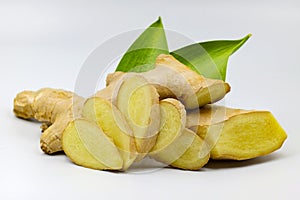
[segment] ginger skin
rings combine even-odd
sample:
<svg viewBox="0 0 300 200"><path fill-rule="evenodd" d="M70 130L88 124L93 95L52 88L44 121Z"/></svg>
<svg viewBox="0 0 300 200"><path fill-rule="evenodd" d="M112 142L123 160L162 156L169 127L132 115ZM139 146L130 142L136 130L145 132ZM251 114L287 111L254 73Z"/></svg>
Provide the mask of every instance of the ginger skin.
<svg viewBox="0 0 300 200"><path fill-rule="evenodd" d="M15 97L14 102L14 112L17 117L25 119L35 119L43 123L41 127L42 129L42 134L40 140L40 146L43 151L48 154L52 154L63 150L62 148L61 139L62 133L70 121L80 116L83 103L85 99L77 95L72 92L61 90L48 88L44 88L35 92L33 91L24 91L20 93Z"/></svg>

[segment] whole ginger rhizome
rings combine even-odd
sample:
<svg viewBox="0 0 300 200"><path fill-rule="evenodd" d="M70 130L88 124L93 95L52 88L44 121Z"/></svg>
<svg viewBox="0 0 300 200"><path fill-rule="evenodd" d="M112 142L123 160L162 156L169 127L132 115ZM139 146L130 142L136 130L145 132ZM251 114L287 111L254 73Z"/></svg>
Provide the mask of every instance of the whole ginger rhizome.
<svg viewBox="0 0 300 200"><path fill-rule="evenodd" d="M244 160L268 154L280 148L287 136L272 114L267 111L250 111L227 108L211 104L221 99L231 90L229 84L221 80L208 79L196 73L169 55L160 55L156 60L156 67L152 70L140 73L128 72L129 73L116 72L107 76L107 87L99 91L93 96L87 99L68 91L46 88L40 90L36 92L26 91L19 93L14 100L14 112L17 117L26 119L33 118L43 123L40 143L43 151L49 155L62 150L76 164L90 168L104 170L127 170L131 165L147 156L176 168L193 170L197 170L204 166L210 159L223 159Z"/></svg>

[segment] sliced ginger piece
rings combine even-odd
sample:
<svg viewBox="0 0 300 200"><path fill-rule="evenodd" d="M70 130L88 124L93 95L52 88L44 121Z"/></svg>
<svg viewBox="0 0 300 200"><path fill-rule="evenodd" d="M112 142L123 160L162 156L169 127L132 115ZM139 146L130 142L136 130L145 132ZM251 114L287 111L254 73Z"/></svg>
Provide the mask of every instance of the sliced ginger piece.
<svg viewBox="0 0 300 200"><path fill-rule="evenodd" d="M158 153L150 156L159 161L165 163L173 167L190 170L197 170L204 166L208 161L210 157L210 151L209 146L199 136L189 129L185 128L180 136L174 140L171 144L162 150Z"/></svg>
<svg viewBox="0 0 300 200"><path fill-rule="evenodd" d="M123 161L117 147L116 147L111 139L99 128L95 122L90 121L83 119L76 119L68 124L67 128L64 131L62 137L62 145L64 151L71 161L78 165L89 168L103 170L118 170L122 169Z"/></svg>
<svg viewBox="0 0 300 200"><path fill-rule="evenodd" d="M154 146L151 150L150 155L154 155L157 154L168 146L173 143L175 139L179 137L182 133L183 129L185 128L186 118L186 112L184 106L178 100L170 98L165 99L160 101L161 122L161 126L156 142ZM173 159L173 161L179 158L179 156L184 152L181 152L181 154L176 156Z"/></svg>
<svg viewBox="0 0 300 200"><path fill-rule="evenodd" d="M200 136L210 143L212 149L211 154L211 159L223 159L244 160L266 155L280 148L287 137L285 132L271 113L267 111L250 111L237 109L233 109L212 105L208 105L201 109L200 110L200 116L198 111L189 112L187 116L187 126L196 131L199 136Z"/></svg>
<svg viewBox="0 0 300 200"><path fill-rule="evenodd" d="M155 88L145 80L142 76L134 75L127 75L123 80L119 88L116 98L115 103L120 111L125 117L133 132L138 154L139 152L138 160L142 159L152 148L156 142L157 134L159 130L160 122L159 99L158 94Z"/></svg>
<svg viewBox="0 0 300 200"><path fill-rule="evenodd" d="M138 74L144 77L150 83L155 86L160 96L160 99L169 98L171 97L179 99L185 106L188 109L192 109L204 106L204 105L215 102L223 98L230 90L229 84L221 80L218 80L206 78L198 74L180 62L170 55L161 54L157 57L156 61L156 65L154 69L146 72L141 73L137 73L129 72L131 73L116 72L107 76L106 85L107 83L108 88L116 83L116 80L123 78L125 74Z"/></svg>
<svg viewBox="0 0 300 200"><path fill-rule="evenodd" d="M87 100L84 105L82 113L83 117L94 121L101 127L104 133L114 140L114 144L119 148L119 150L124 162L123 165L123 170L125 170L133 163L136 158L137 154L132 131L121 112L110 102L102 98L96 97L92 97Z"/></svg>
<svg viewBox="0 0 300 200"><path fill-rule="evenodd" d="M161 101L160 100L161 120L161 126L156 143L150 153L151 157L159 161L177 168L195 170L199 169L207 163L209 159L209 149L205 142L193 132L189 129L185 129L186 117L186 112L183 105L178 101L174 99L166 99Z"/></svg>
<svg viewBox="0 0 300 200"><path fill-rule="evenodd" d="M197 134L190 130L186 128L183 132L182 136L176 141L178 146L186 144L190 143L190 146L188 147L184 153L177 160L172 163L171 164L172 167L175 167L183 169L193 170L197 170L203 167L209 160L210 156L210 152L209 145L198 136ZM189 141L193 138L192 142ZM173 145L176 146L176 143Z"/></svg>

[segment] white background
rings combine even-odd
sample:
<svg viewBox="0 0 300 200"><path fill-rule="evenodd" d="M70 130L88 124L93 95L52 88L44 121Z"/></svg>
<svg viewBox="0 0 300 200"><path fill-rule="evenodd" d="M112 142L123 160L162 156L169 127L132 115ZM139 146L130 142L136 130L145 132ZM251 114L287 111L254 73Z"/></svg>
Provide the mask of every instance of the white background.
<svg viewBox="0 0 300 200"><path fill-rule="evenodd" d="M300 2L295 0L279 1L175 1L101 1L0 1L0 153L0 199L156 199L297 199L300 194L299 188L300 180L299 131L299 84L300 68L299 64L300 34ZM165 27L183 34L196 41L202 41L216 39L238 39L251 32L254 36L230 59L227 80L232 85L232 92L225 97L228 106L242 108L271 110L288 134L288 138L281 150L267 156L245 162L212 162L200 171L193 172L171 169L163 169L145 173L115 173L92 170L74 165L64 155L48 156L42 153L39 147L39 124L18 119L12 114L13 98L19 92L26 89L35 90L44 87L64 88L73 91L79 70L87 57L95 48L114 36L124 32L146 27L162 15Z"/></svg>

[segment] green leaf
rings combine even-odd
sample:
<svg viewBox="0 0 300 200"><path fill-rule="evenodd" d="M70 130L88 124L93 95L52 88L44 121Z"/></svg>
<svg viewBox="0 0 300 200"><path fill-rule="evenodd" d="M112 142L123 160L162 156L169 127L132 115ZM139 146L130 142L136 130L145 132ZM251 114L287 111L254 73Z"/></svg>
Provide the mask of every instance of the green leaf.
<svg viewBox="0 0 300 200"><path fill-rule="evenodd" d="M127 72L131 71L136 72L142 72L150 70L154 68L156 57L161 54L169 54L168 46L166 37L162 22L159 16L158 20L148 27L136 40L130 47L122 58L120 62L117 67L116 71L120 71Z"/></svg>
<svg viewBox="0 0 300 200"><path fill-rule="evenodd" d="M170 53L172 55L178 60L188 66L195 71L200 74L208 78L220 79L225 81L226 77L226 73L227 65L229 57L243 45L251 36L251 34L249 34L243 38L239 40L225 40L211 41L193 44L182 48Z"/></svg>

